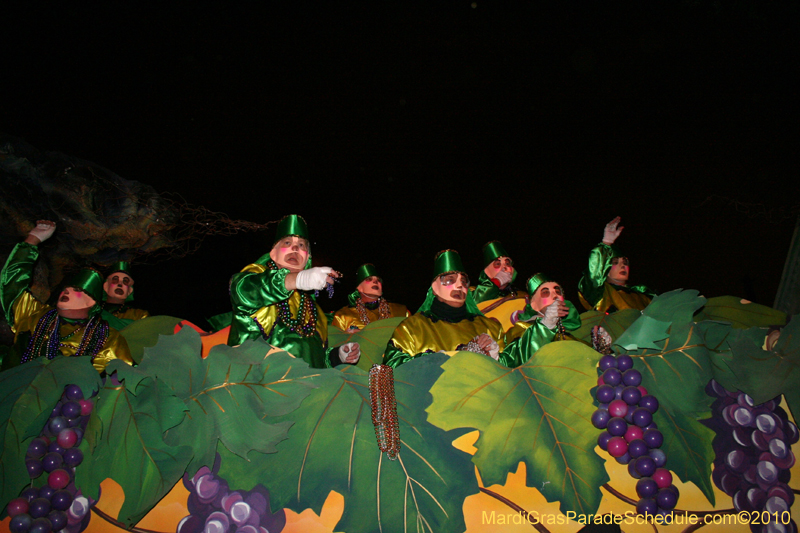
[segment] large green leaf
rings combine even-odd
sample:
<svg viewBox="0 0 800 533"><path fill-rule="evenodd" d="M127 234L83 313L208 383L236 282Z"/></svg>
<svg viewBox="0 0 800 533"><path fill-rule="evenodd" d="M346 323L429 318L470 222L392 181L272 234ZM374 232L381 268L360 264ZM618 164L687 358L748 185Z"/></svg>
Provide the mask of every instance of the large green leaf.
<svg viewBox="0 0 800 533"><path fill-rule="evenodd" d="M581 321L581 328L570 332L574 337L591 345L591 332L594 326L602 326L611 336L613 340L619 338L630 325L641 316L641 311L634 309L625 309L608 314L594 310L585 312L580 315Z"/></svg>
<svg viewBox="0 0 800 533"><path fill-rule="evenodd" d="M560 500L562 512L573 511L579 514L593 514L598 509L602 496L599 487L608 481L603 461L594 451L598 432L589 419L595 409L590 391L597 383L596 365L601 355L579 342L562 341L551 343L538 350L527 363L514 369L503 367L489 358L466 352L459 353L443 365L444 373L430 390L435 400L428 409L430 422L444 429L467 427L479 429L481 434L475 446L479 449L472 460L478 467L485 485L504 484L508 472L515 471L519 462L524 461L527 466L527 485L539 489L548 501Z"/></svg>
<svg viewBox="0 0 800 533"><path fill-rule="evenodd" d="M154 316L135 321L118 332L126 339L133 359L137 364L141 362L145 348L155 346L157 343L160 335L173 335L175 327L182 319L169 316Z"/></svg>
<svg viewBox="0 0 800 533"><path fill-rule="evenodd" d="M335 327L329 327L328 338L330 346L334 347L350 342L358 342L361 350L361 356L357 366L362 369L367 371L375 364L382 364L385 348L395 329L406 317L397 317L375 321L369 324L361 330L353 332L345 332Z"/></svg>
<svg viewBox="0 0 800 533"><path fill-rule="evenodd" d="M712 443L715 433L696 419L679 411L671 411L667 406L661 406L653 417L664 437L664 442L661 448L667 456L667 462L666 467L676 473L683 482L692 482L700 489L712 505L715 505L715 497L711 480L711 465L715 457Z"/></svg>
<svg viewBox="0 0 800 533"><path fill-rule="evenodd" d="M683 324L692 322L692 317L695 311L704 305L706 301L696 290L683 290L679 289L656 296L643 312L641 317L634 322L614 343L626 350L657 349L659 341L666 339L669 335L670 326L672 323Z"/></svg>
<svg viewBox="0 0 800 533"><path fill-rule="evenodd" d="M52 360L39 358L2 373L0 401L0 427L2 431L2 447L0 451L0 508L4 513L7 502L17 496L24 486L31 483L25 464L25 455L30 442L40 434L54 407L63 393L65 385L78 384L88 398L100 386L100 378L89 357L58 357Z"/></svg>
<svg viewBox="0 0 800 533"><path fill-rule="evenodd" d="M184 328L173 336L162 336L156 346L147 349L138 371L163 381L184 404L188 411L188 416L180 425L170 430L165 438L167 443L176 446L186 443L193 447L193 458L188 468L192 473L204 465L210 466L214 461L218 438L232 452L244 458L252 450L268 453L275 451L275 444L286 437L289 421L274 423L269 417L287 413L295 409L309 393L312 386L308 378L318 373L304 362L284 352L267 354L272 348L262 340L246 342L239 347L215 346L204 360L200 356L201 344L199 334L191 328Z"/></svg>
<svg viewBox="0 0 800 533"><path fill-rule="evenodd" d="M695 321L708 320L713 320L731 323L733 327L744 329L758 326L763 327L775 325L785 325L787 317L784 312L732 296L710 297L706 304L695 316Z"/></svg>
<svg viewBox="0 0 800 533"><path fill-rule="evenodd" d="M278 444L278 453L254 457L249 469L239 461L230 461L231 455L223 453L221 476L246 482L244 490L260 481L267 484L276 504L299 511L309 507L318 513L331 489L345 495L345 511L336 529L352 532L461 531L465 529L462 511L464 498L479 491L469 455L454 448L451 442L465 431L445 432L425 421L425 408L430 402L429 388L441 372L439 365L448 358L443 354L432 354L412 360L394 371L401 449L397 460L392 461L378 449L371 417L367 372L351 366L342 372L327 370L317 380L319 387L306 399L298 410L279 419L296 421L289 432L289 439Z"/></svg>
<svg viewBox="0 0 800 533"><path fill-rule="evenodd" d="M86 457L91 457L84 467L76 469L76 483L87 496L99 498L99 484L108 477L114 479L124 489L125 497L118 519L127 526L135 524L167 494L184 472L192 456L192 447L185 445L172 446L164 442L163 436L166 430L176 425L176 417L183 418L186 407L162 381L149 378L140 382L135 395L122 384L115 384L109 379L95 400L95 406L81 447Z"/></svg>
<svg viewBox="0 0 800 533"><path fill-rule="evenodd" d="M781 332L780 337L771 351L762 349L764 330L756 328L749 330L736 330L729 341L732 357L726 362L735 378L728 381L719 381L728 390L740 390L751 396L757 405L783 394L795 419L800 418L800 318L795 316Z"/></svg>

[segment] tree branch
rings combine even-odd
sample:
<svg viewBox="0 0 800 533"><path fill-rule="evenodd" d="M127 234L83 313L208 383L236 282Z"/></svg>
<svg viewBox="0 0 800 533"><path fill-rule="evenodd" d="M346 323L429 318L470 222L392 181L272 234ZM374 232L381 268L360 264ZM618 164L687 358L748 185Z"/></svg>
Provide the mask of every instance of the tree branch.
<svg viewBox="0 0 800 533"><path fill-rule="evenodd" d="M483 487L479 487L479 490L491 496L500 501L521 514L523 516L525 516L527 521L536 529L541 533L550 533L550 531L543 525L537 521L537 523L533 523L530 513L515 503L499 494Z"/></svg>
<svg viewBox="0 0 800 533"><path fill-rule="evenodd" d="M105 520L115 526L124 530L130 531L134 533L165 533L141 528L133 527L129 528L122 523L112 517L106 513L102 511L95 506L91 506L91 510L101 518Z"/></svg>

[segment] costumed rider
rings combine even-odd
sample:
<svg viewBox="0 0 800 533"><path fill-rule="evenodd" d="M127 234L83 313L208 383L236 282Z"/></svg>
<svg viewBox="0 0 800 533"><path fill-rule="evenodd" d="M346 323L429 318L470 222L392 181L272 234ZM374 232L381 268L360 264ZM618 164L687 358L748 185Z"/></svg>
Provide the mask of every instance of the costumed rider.
<svg viewBox="0 0 800 533"><path fill-rule="evenodd" d="M624 228L619 225L621 219L619 215L605 226L603 240L590 253L588 265L581 278L578 285L579 298L583 306L588 310L594 309L598 311L607 313L630 308L642 310L650 303L655 293L644 285L634 286L628 285L630 270L629 260L614 244Z"/></svg>
<svg viewBox="0 0 800 533"><path fill-rule="evenodd" d="M383 296L383 281L374 265L370 263L366 263L358 268L356 275L357 287L355 291L348 296L349 306L341 308L334 314L333 325L344 331L353 331L363 329L366 325L378 320L396 317L407 317L411 315L405 305L388 302Z"/></svg>
<svg viewBox="0 0 800 533"><path fill-rule="evenodd" d="M316 303L314 291L323 289L341 275L329 267L311 267L311 260L307 222L298 215L288 215L279 221L272 250L231 278L230 291L233 314L227 345L236 346L248 339L262 338L272 345L306 361L313 368L332 367L341 364L356 364L360 356L359 343L348 343L332 349L327 348L328 319Z"/></svg>
<svg viewBox="0 0 800 533"><path fill-rule="evenodd" d="M473 291L473 298L477 304L490 300L507 297L515 297L519 291L511 284L516 280L517 274L511 259L499 241L492 241L485 244L482 250L484 269L479 276L478 282ZM525 297L524 292L520 296Z"/></svg>
<svg viewBox="0 0 800 533"><path fill-rule="evenodd" d="M448 352L464 350L485 355L505 364L509 361L514 361L517 356L505 346L502 327L498 321L484 316L478 309L469 290L469 280L458 254L455 250L445 250L436 255L433 279L425 300L418 312L398 325L388 343L384 356L383 364L396 367L414 358L441 351Z"/></svg>
<svg viewBox="0 0 800 533"><path fill-rule="evenodd" d="M525 342L520 343L518 349L515 353L519 354L519 359L512 362L509 366L515 367L525 363L543 346L555 340L577 340L568 332L576 330L581 327L581 318L574 305L570 302L564 299L564 292L561 286L551 278L541 272L528 279L526 285L530 296L524 309L516 318L515 325L505 334L505 342L509 344L525 335Z"/></svg>
<svg viewBox="0 0 800 533"><path fill-rule="evenodd" d="M112 265L110 272L103 285L104 295L104 301L102 305L103 317L111 327L118 330L122 329L134 321L149 317L149 312L145 310L134 308L129 305L133 298L133 291L134 279L131 273L130 262L120 261Z"/></svg>
<svg viewBox="0 0 800 533"><path fill-rule="evenodd" d="M103 372L110 360L119 359L129 364L133 363L127 343L124 338L111 328L101 316L102 275L94 269L84 268L74 276L60 294L55 309L37 300L28 290L32 281L34 267L39 255L38 244L48 239L55 231L56 223L40 219L25 240L14 248L0 274L0 300L5 316L15 335L15 344L8 364L24 363L38 357L53 359L58 355L71 356L90 356L93 365L98 372Z"/></svg>

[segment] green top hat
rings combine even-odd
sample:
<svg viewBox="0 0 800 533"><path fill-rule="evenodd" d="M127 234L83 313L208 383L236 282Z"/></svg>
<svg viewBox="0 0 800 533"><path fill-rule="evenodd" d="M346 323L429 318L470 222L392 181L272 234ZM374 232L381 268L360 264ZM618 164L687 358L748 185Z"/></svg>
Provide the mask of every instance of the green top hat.
<svg viewBox="0 0 800 533"><path fill-rule="evenodd" d="M535 292L543 283L556 281L543 273L537 273L529 278L526 283L527 287L528 293L532 298Z"/></svg>
<svg viewBox="0 0 800 533"><path fill-rule="evenodd" d="M119 261L114 263L107 269L108 275L107 277L115 273L120 272L127 274L132 278L133 277L130 266L130 263L126 261Z"/></svg>
<svg viewBox="0 0 800 533"><path fill-rule="evenodd" d="M366 263L358 267L356 274L356 283L359 284L367 278L373 276L380 277L378 273L377 269L374 265L370 263Z"/></svg>
<svg viewBox="0 0 800 533"><path fill-rule="evenodd" d="M505 257L509 257L508 254L499 241L492 241L485 244L483 248L483 262L484 266L487 266L499 257L503 256Z"/></svg>
<svg viewBox="0 0 800 533"><path fill-rule="evenodd" d="M434 270L434 279L438 276L450 272L466 272L458 252L454 250L448 249L438 253L435 259Z"/></svg>
<svg viewBox="0 0 800 533"><path fill-rule="evenodd" d="M297 236L310 241L306 221L300 215L292 214L286 216L279 221L276 230L275 240L273 245L282 239L287 236Z"/></svg>
<svg viewBox="0 0 800 533"><path fill-rule="evenodd" d="M71 287L80 288L98 303L102 301L103 289L103 278L99 271L86 267L80 271L70 279L66 286Z"/></svg>

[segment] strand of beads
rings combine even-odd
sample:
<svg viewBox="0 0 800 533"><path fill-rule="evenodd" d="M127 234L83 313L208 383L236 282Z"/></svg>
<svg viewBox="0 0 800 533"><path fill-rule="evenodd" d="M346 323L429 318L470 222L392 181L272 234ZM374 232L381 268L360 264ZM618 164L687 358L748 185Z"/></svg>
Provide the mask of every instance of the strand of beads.
<svg viewBox="0 0 800 533"><path fill-rule="evenodd" d="M311 297L303 291L297 291L300 295L300 300L296 317L292 317L288 299L278 302L278 319L291 331L303 337L310 337L314 335L316 330L317 315L315 305Z"/></svg>
<svg viewBox="0 0 800 533"><path fill-rule="evenodd" d="M396 459L400 449L399 427L396 409L396 401L394 390L393 370L391 366L374 364L369 372L369 385L373 424L375 428L376 437L379 449L383 452L392 460Z"/></svg>

